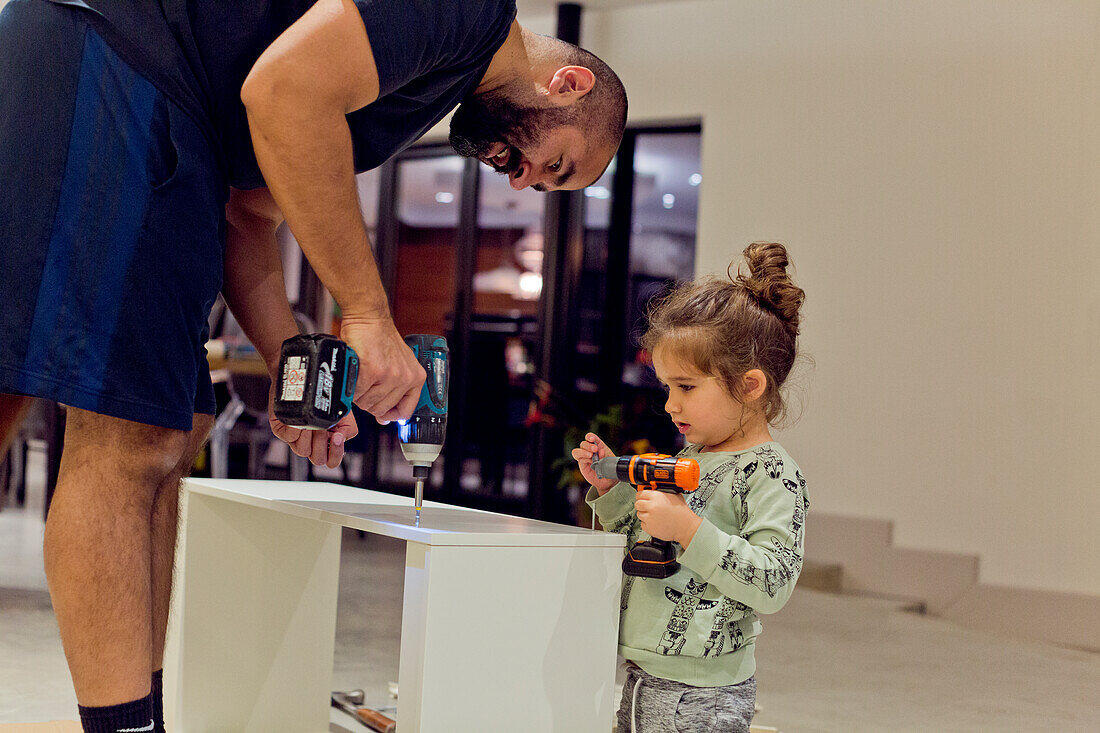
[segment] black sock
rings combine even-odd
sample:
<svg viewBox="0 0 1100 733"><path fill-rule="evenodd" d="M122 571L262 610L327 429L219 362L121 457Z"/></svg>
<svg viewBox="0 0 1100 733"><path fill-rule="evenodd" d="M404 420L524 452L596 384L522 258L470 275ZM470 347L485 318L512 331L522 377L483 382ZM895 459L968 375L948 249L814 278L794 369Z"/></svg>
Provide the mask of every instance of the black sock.
<svg viewBox="0 0 1100 733"><path fill-rule="evenodd" d="M81 721L85 733L152 733L154 726L152 720L152 694L141 699L113 706L97 707L78 706Z"/></svg>
<svg viewBox="0 0 1100 733"><path fill-rule="evenodd" d="M152 673L152 689L151 696L153 719L155 727L153 733L165 733L165 727L163 711L163 670L161 669Z"/></svg>

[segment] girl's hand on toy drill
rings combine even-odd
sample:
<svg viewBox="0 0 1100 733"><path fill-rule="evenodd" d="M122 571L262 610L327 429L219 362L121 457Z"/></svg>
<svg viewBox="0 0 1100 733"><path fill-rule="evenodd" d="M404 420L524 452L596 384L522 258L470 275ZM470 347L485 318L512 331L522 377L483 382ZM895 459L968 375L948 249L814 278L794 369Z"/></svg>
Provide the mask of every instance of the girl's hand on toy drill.
<svg viewBox="0 0 1100 733"><path fill-rule="evenodd" d="M639 492L635 501L635 508L643 530L653 537L668 541L675 541L685 548L689 545L702 521L688 506L683 495L647 489Z"/></svg>
<svg viewBox="0 0 1100 733"><path fill-rule="evenodd" d="M577 448L571 451L572 457L578 461L579 470L584 478L597 489L598 494L602 496L619 482L615 479L602 479L597 477L592 465L594 459L600 459L608 457L614 457L614 455L602 440L595 433L587 433Z"/></svg>

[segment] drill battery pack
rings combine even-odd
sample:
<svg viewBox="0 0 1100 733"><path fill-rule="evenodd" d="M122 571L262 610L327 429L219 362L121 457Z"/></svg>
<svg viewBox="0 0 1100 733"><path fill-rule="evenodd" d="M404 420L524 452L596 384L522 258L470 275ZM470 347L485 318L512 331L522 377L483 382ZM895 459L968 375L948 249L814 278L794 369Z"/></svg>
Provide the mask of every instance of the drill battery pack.
<svg viewBox="0 0 1100 733"><path fill-rule="evenodd" d="M276 386L274 409L276 417L286 425L310 429L328 429L350 412L358 373L359 360L354 350L335 337L323 334L295 336L283 342Z"/></svg>

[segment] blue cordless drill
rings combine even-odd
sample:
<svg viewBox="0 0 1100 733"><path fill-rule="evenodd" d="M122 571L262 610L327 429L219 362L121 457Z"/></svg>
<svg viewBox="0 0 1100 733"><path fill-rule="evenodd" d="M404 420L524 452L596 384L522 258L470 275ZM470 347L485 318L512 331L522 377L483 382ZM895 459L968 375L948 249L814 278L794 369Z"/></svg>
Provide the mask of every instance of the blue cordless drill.
<svg viewBox="0 0 1100 733"><path fill-rule="evenodd" d="M301 428L322 430L330 428L350 411L355 390L359 360L354 350L332 335L315 334L295 336L283 342L276 389L275 414L284 424ZM416 484L414 498L418 526L423 502L424 485L433 463L438 457L445 439L448 411L449 371L449 351L446 339L437 335L415 334L404 338L426 373L426 380L413 413L407 420L399 421L398 432L402 452L412 466Z"/></svg>
<svg viewBox="0 0 1100 733"><path fill-rule="evenodd" d="M448 414L449 372L449 351L446 339L442 336L415 334L404 338L426 373L426 380L421 392L417 405L409 419L398 422L398 436L403 454L412 466L415 480L414 499L417 527L419 523L423 500L424 485L433 463L439 455L445 439Z"/></svg>

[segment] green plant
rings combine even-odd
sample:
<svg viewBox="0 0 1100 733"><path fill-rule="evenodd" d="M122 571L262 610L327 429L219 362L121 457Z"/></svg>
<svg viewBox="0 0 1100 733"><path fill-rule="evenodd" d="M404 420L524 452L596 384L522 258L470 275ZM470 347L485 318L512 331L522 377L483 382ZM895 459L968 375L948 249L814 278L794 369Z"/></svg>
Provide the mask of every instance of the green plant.
<svg viewBox="0 0 1100 733"><path fill-rule="evenodd" d="M565 431L563 441L564 455L551 464L551 470L560 472L557 488L566 489L572 486L582 486L585 482L581 475L576 461L572 456L572 450L578 446L588 432L596 434L615 451L619 444L623 420L622 405L613 405L605 411L595 415L586 427L571 425Z"/></svg>

